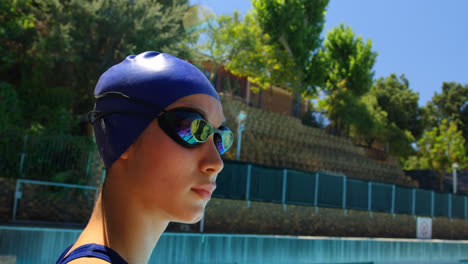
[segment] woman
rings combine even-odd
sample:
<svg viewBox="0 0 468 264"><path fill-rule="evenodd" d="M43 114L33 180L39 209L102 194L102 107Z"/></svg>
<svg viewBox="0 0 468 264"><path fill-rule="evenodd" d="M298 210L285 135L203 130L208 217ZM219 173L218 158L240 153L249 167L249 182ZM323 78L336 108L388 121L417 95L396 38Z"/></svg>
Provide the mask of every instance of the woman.
<svg viewBox="0 0 468 264"><path fill-rule="evenodd" d="M128 56L125 60L106 71L100 78L95 90L96 104L89 117L94 128L96 140L102 159L107 169L106 179L89 222L74 245L66 249L57 263L83 264L90 263L147 263L156 244L169 222L194 223L201 219L204 209L214 190L216 177L223 167L223 161L219 156L232 146L233 138L232 132L224 125L225 120L218 94L203 74L191 64L167 54L155 52L145 52L141 54Z"/></svg>

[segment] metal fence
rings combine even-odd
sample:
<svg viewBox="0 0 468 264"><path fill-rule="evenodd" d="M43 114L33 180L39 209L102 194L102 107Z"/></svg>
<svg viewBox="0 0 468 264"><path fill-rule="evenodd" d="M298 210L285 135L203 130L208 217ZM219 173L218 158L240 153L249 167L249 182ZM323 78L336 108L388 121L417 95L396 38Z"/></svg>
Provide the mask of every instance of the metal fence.
<svg viewBox="0 0 468 264"><path fill-rule="evenodd" d="M462 195L455 195L426 190L409 188L396 185L353 179L349 179L344 175L337 175L322 171L310 173L286 169L278 169L231 161L225 161L225 167L217 181L218 187L213 197L220 197L246 200L248 206L251 201L261 201L288 204L308 205L346 209L367 210L371 212L381 212L468 219L467 213L468 205L467 197ZM98 163L102 167L101 162L93 157L96 153L95 144L91 137L61 136L15 136L8 139L9 143L0 145L0 171L7 177L52 181L64 183L81 184L90 184L91 169ZM94 173L100 180L102 168L94 169Z"/></svg>
<svg viewBox="0 0 468 264"><path fill-rule="evenodd" d="M98 186L88 186L31 180L17 179L16 184L11 221L16 223L27 222L60 223L65 222L69 224L82 224L86 223L90 216L98 194Z"/></svg>
<svg viewBox="0 0 468 264"><path fill-rule="evenodd" d="M290 204L306 205L347 209L366 210L370 212L380 212L417 215L434 217L439 216L451 218L463 218L468 219L468 197L463 195L457 195L395 185L355 179L349 179L344 175L338 175L322 171L314 173L309 173L286 169L277 169L239 162L225 161L225 167L218 177L217 182L218 186L213 195L214 197L246 200L249 207L251 201L259 201L281 203L285 205Z"/></svg>
<svg viewBox="0 0 468 264"><path fill-rule="evenodd" d="M0 144L0 177L15 178L25 178L37 180L55 181L79 184L88 184L91 170L97 163L93 157L97 157L96 146L92 137L61 135L7 135L3 140L7 142L6 144Z"/></svg>

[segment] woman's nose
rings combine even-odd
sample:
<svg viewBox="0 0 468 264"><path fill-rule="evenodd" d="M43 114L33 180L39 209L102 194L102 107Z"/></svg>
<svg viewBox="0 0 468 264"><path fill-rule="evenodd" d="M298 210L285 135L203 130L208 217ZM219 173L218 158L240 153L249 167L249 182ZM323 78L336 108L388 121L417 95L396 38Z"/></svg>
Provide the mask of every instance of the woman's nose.
<svg viewBox="0 0 468 264"><path fill-rule="evenodd" d="M217 174L223 169L224 165L223 161L221 157L213 140L213 134L206 142L202 144L202 155L203 155L200 160L200 171L206 174L210 175Z"/></svg>

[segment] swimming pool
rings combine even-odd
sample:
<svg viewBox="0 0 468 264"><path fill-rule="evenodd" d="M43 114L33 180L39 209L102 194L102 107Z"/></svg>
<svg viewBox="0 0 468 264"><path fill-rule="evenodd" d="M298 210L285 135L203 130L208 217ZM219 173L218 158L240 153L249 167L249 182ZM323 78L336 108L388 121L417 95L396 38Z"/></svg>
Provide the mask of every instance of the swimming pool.
<svg viewBox="0 0 468 264"><path fill-rule="evenodd" d="M370 238L346 238L256 235L212 234L188 233L164 233L154 251L149 263L236 263L374 263L378 264L403 263L459 263L463 259L468 259L468 241ZM0 255L11 255L16 256L16 264L26 264L55 263L61 252L79 236L81 229L46 228L38 227L0 226Z"/></svg>

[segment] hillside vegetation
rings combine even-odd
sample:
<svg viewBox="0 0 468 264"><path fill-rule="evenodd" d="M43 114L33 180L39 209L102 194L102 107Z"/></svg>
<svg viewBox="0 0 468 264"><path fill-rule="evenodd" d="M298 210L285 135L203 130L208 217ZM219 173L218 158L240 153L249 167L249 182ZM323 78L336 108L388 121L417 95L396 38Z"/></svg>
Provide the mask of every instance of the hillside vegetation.
<svg viewBox="0 0 468 264"><path fill-rule="evenodd" d="M289 116L269 112L248 106L229 97L222 97L224 113L226 117L228 126L232 129L238 140L236 117L242 109L248 114L245 123L246 128L242 135L242 142L240 160L268 166L285 168L313 172L320 170L346 175L347 177L391 183L407 186L417 187L417 183L405 175L400 167L393 165L379 163L365 156L364 149L353 145L348 138L329 135L323 130L303 125L299 119ZM236 159L237 143L236 141L232 150L225 154L225 158L232 160Z"/></svg>

